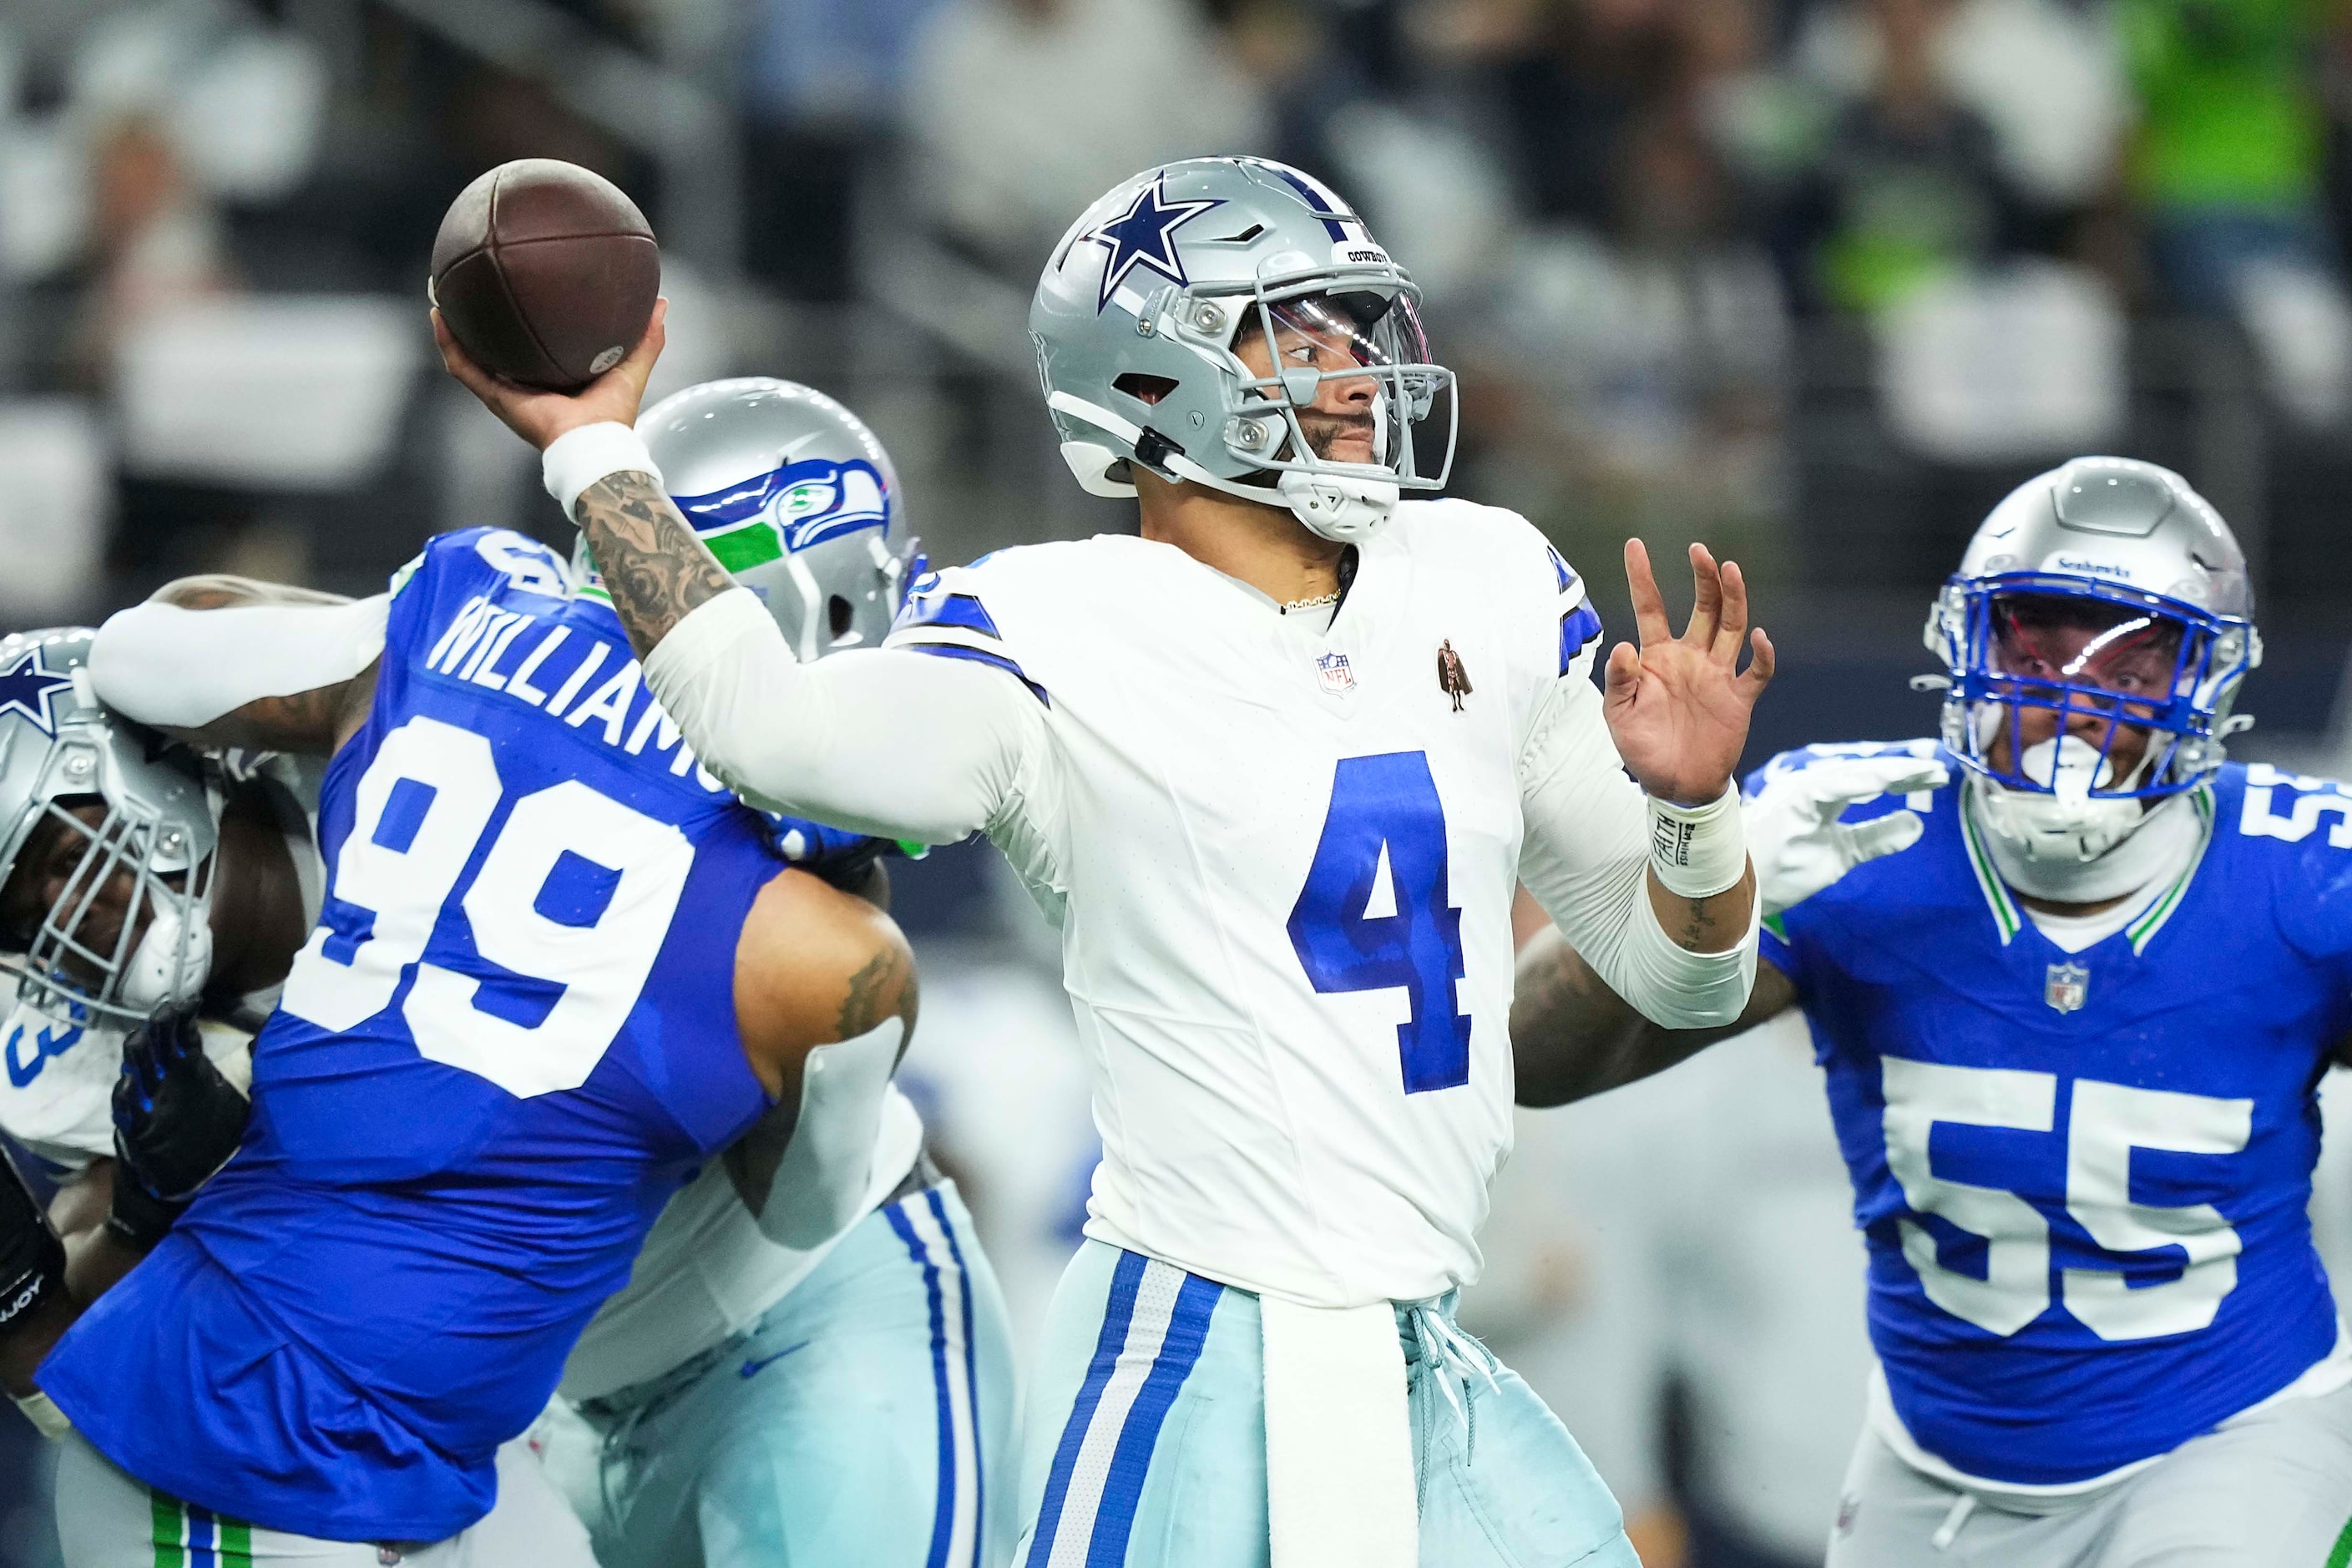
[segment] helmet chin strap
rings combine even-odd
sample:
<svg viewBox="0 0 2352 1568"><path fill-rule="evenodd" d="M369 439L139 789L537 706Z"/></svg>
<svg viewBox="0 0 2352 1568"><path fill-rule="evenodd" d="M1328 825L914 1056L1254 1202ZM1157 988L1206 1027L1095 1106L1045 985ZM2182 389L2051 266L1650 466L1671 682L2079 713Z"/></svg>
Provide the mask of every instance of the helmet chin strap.
<svg viewBox="0 0 2352 1568"><path fill-rule="evenodd" d="M1272 489L1217 477L1180 453L1162 454L1154 467L1174 479L1191 480L1226 494L1264 505L1277 505L1289 510L1310 532L1339 543L1358 543L1370 538L1386 524L1401 497L1401 487L1396 482L1370 477L1281 469Z"/></svg>
<svg viewBox="0 0 2352 1568"><path fill-rule="evenodd" d="M2059 903L2099 903L2127 896L2171 870L2198 836L2197 819L2183 795L2171 796L2149 807L2137 798L2090 795L2095 773L2105 766L2094 750L2076 737L2067 736L2028 748L2021 766L2029 777L2052 781L2053 792L2017 790L1990 780L1973 780L1965 805L1984 834L1987 850L2004 882L2027 897ZM2147 764L2146 756L2134 770L2135 776Z"/></svg>
<svg viewBox="0 0 2352 1568"><path fill-rule="evenodd" d="M1402 489L1392 481L1290 470L1282 472L1276 489L1302 525L1324 539L1340 542L1357 542L1370 537L1388 522L1400 498Z"/></svg>
<svg viewBox="0 0 2352 1568"><path fill-rule="evenodd" d="M1351 544L1370 538L1387 522L1401 497L1402 488L1394 479L1370 475L1281 470L1272 489L1216 476L1173 447L1164 447L1147 461L1139 456L1123 460L1139 462L1173 479L1189 480L1243 500L1286 508L1311 531L1331 541ZM1121 459L1110 447L1085 442L1065 442L1064 458L1090 494L1132 495L1132 486L1108 480L1108 469ZM1139 453L1144 446L1144 427L1067 393L1055 392L1047 399L1052 410L1083 420L1123 439Z"/></svg>

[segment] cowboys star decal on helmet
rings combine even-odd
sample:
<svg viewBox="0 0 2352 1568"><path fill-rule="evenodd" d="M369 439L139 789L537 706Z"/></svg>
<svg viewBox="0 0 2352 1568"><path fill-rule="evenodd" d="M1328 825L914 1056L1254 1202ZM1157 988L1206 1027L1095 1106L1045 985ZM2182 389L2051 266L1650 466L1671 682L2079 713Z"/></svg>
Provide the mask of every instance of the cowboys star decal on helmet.
<svg viewBox="0 0 2352 1568"><path fill-rule="evenodd" d="M1105 308L1122 282L1138 265L1148 267L1181 287L1189 281L1174 246L1173 232L1191 219L1223 203L1218 198L1166 201L1164 178L1141 185L1126 211L1080 237L1107 246L1112 252L1103 269L1097 310Z"/></svg>
<svg viewBox="0 0 2352 1568"><path fill-rule="evenodd" d="M0 714L13 710L23 715L45 733L55 737L57 719L51 703L56 691L71 689L71 676L51 671L43 661L41 645L34 644L0 672Z"/></svg>

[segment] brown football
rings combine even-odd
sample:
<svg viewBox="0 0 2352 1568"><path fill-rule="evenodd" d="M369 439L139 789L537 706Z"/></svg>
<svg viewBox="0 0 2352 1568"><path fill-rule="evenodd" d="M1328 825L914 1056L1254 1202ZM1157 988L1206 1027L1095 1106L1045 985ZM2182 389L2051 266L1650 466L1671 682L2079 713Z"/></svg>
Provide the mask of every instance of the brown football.
<svg viewBox="0 0 2352 1568"><path fill-rule="evenodd" d="M500 165L475 179L454 201L438 227L431 261L431 298L459 343L478 364L519 384L542 389L573 391L617 363L644 336L659 293L659 251L644 214L619 187L591 171L556 160L525 158Z"/></svg>

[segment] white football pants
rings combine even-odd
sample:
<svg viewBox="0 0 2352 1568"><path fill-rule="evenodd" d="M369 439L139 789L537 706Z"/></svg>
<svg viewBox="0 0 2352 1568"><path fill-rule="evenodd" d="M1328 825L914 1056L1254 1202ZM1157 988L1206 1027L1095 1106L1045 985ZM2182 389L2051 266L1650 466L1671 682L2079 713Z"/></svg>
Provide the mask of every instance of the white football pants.
<svg viewBox="0 0 2352 1568"><path fill-rule="evenodd" d="M207 1568L283 1563L310 1568L596 1568L585 1529L549 1481L536 1458L520 1439L504 1446L497 1455L498 1499L491 1513L454 1538L422 1545L335 1542L296 1536L226 1520L154 1490L123 1472L77 1434L65 1439L58 1457L56 1498L58 1525L67 1568Z"/></svg>
<svg viewBox="0 0 2352 1568"><path fill-rule="evenodd" d="M1911 1468L1874 1433L1866 1429L1851 1461L1826 1568L2336 1568L2352 1560L2352 1385L2325 1395L2283 1401L2185 1443L2157 1463L2091 1496L2035 1505L2050 1511L2017 1512L1961 1492Z"/></svg>

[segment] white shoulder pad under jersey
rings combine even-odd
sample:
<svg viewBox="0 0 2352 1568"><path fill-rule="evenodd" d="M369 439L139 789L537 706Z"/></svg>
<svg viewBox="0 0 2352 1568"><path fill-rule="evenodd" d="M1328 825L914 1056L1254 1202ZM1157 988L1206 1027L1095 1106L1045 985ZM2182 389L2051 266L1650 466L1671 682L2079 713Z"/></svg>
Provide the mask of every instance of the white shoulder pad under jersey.
<svg viewBox="0 0 2352 1568"><path fill-rule="evenodd" d="M1518 756L1563 667L1564 585L1575 583L1532 527L1510 513L1452 500L1402 505L1391 527L1360 548L1354 582L1327 632L1170 545L1116 536L1005 551L919 582L889 645L996 667L1042 705L1045 737L1009 809L987 829L1062 921L1066 977L1092 1070L1105 1154L1090 1205L1089 1233L1226 1282L1326 1305L1429 1296L1475 1277L1486 1184L1510 1137L1511 900L1522 835Z"/></svg>

